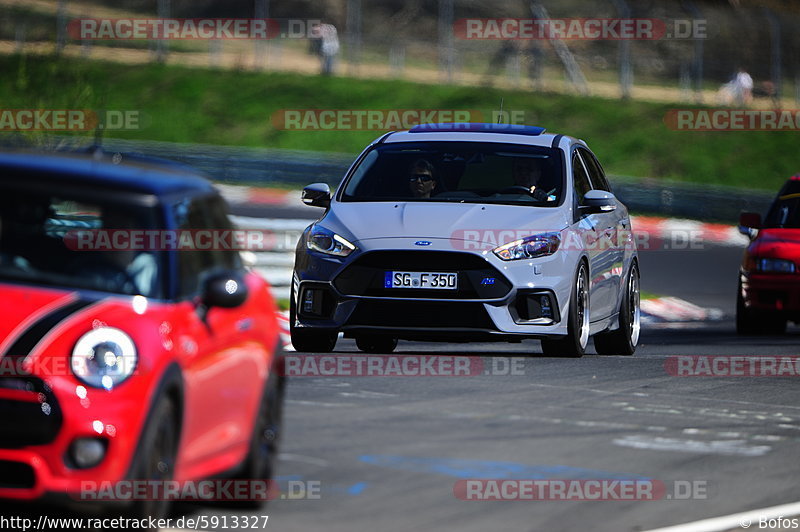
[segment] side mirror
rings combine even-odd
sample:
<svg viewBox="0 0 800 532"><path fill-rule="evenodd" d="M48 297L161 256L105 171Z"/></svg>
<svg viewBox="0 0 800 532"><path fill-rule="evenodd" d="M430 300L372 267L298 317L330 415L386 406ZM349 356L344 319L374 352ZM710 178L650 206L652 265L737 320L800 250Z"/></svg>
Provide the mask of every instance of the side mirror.
<svg viewBox="0 0 800 532"><path fill-rule="evenodd" d="M740 214L739 222L739 226L747 228L756 229L760 229L762 225L761 216L757 213L748 212L744 212Z"/></svg>
<svg viewBox="0 0 800 532"><path fill-rule="evenodd" d="M760 214L749 212L744 212L740 214L738 229L740 233L752 239L755 237L756 231L762 227L762 222Z"/></svg>
<svg viewBox="0 0 800 532"><path fill-rule="evenodd" d="M329 186L325 183L315 183L307 186L303 189L301 197L304 204L311 206L328 208L331 201L331 191Z"/></svg>
<svg viewBox="0 0 800 532"><path fill-rule="evenodd" d="M616 198L611 192L600 190L591 190L586 193L580 206L581 211L589 214L610 212L616 210Z"/></svg>
<svg viewBox="0 0 800 532"><path fill-rule="evenodd" d="M248 296L248 292L246 284L242 276L236 272L225 272L212 275L204 281L202 301L206 307L234 308L239 306L245 302Z"/></svg>

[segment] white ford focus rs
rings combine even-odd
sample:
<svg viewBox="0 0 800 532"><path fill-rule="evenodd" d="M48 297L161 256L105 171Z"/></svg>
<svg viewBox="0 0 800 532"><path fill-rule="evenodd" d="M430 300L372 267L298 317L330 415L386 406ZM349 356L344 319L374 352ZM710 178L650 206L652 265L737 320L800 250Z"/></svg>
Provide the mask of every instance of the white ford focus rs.
<svg viewBox="0 0 800 532"><path fill-rule="evenodd" d="M355 339L359 348L368 352L391 352L399 339L460 342L467 341L540 339L544 355L582 357L592 336L599 355L633 355L638 342L640 327L638 259L627 209L612 193L602 167L584 142L564 135L548 134L539 127L486 124L430 124L384 135L368 146L352 165L333 196L327 184L311 184L303 190L303 203L327 209L321 218L306 229L298 243L291 296L290 323L292 342L298 351L328 352L334 348L339 333Z"/></svg>

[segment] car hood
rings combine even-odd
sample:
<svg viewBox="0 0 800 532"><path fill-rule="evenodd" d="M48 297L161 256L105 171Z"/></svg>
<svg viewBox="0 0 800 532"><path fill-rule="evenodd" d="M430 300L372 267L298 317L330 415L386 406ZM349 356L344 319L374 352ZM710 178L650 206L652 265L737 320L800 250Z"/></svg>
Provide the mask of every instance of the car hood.
<svg viewBox="0 0 800 532"><path fill-rule="evenodd" d="M0 296L5 304L0 321L0 356L5 352L11 343L23 332L42 318L47 315L75 303L79 299L74 292L51 289L41 289L0 282Z"/></svg>
<svg viewBox="0 0 800 532"><path fill-rule="evenodd" d="M457 239L464 239L496 244L502 244L532 233L562 231L567 225L563 209L525 206L454 203L400 202L336 203L320 223L326 227L354 242L382 238Z"/></svg>
<svg viewBox="0 0 800 532"><path fill-rule="evenodd" d="M133 297L46 287L16 284L0 280L0 298L4 303L0 316L0 357L47 353L47 357L68 352L80 336L92 328L95 323L121 328L134 339L160 335L159 324L170 318L168 306L142 298L138 303ZM57 349L49 349L56 344L61 346Z"/></svg>
<svg viewBox="0 0 800 532"><path fill-rule="evenodd" d="M769 243L793 243L800 244L800 229L774 228L766 228L759 231L758 242Z"/></svg>
<svg viewBox="0 0 800 532"><path fill-rule="evenodd" d="M750 254L770 257L785 258L795 260L800 259L800 229L768 228L760 230L758 236L750 245L748 250Z"/></svg>

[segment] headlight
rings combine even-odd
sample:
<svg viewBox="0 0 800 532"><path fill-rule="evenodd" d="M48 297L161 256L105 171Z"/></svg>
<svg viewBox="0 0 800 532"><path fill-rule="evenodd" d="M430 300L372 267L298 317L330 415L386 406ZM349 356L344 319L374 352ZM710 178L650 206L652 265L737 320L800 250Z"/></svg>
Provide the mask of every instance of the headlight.
<svg viewBox="0 0 800 532"><path fill-rule="evenodd" d="M325 228L314 225L308 235L307 244L307 248L316 251L326 254L342 257L348 256L357 247L339 235Z"/></svg>
<svg viewBox="0 0 800 532"><path fill-rule="evenodd" d="M551 255L557 251L561 241L558 233L541 233L543 234L534 235L506 244L495 249L493 251L499 258L506 261L523 259L527 259Z"/></svg>
<svg viewBox="0 0 800 532"><path fill-rule="evenodd" d="M125 380L133 373L137 362L137 354L135 346L131 338L120 329L108 327L100 327L87 333L79 339L73 350L71 360L71 367L74 374L83 382L88 385L99 388L111 389Z"/></svg>
<svg viewBox="0 0 800 532"><path fill-rule="evenodd" d="M796 270L795 264L789 260L769 258L757 258L755 261L755 269L757 272L770 273L794 273Z"/></svg>

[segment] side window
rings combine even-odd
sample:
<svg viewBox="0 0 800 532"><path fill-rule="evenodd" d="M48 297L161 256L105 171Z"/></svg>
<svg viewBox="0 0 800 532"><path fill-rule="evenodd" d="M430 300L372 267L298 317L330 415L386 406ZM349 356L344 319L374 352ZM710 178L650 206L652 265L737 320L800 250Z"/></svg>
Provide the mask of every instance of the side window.
<svg viewBox="0 0 800 532"><path fill-rule="evenodd" d="M586 193L592 189L592 186L583 164L576 150L573 154L572 159L573 177L574 189L576 196L576 200L579 204Z"/></svg>
<svg viewBox="0 0 800 532"><path fill-rule="evenodd" d="M207 207L211 230L226 232L234 230L234 227L227 215L227 209L223 200L219 197L213 197L207 200ZM224 240L226 243L230 243L232 249L220 249L213 252L214 267L218 269L233 270L240 269L243 267L238 249L233 249L236 244L235 238L232 236Z"/></svg>
<svg viewBox="0 0 800 532"><path fill-rule="evenodd" d="M603 170L599 163L593 154L587 150L579 147L578 149L588 171L595 189L598 189L611 192L610 186L606 178Z"/></svg>
<svg viewBox="0 0 800 532"><path fill-rule="evenodd" d="M181 248L177 252L179 279L179 296L192 296L200 291L200 282L204 273L214 267L213 253L206 250L193 249ZM173 210L179 234L184 231L190 232L194 229L204 228L208 225L205 218L205 210L202 199L184 200L174 205Z"/></svg>

